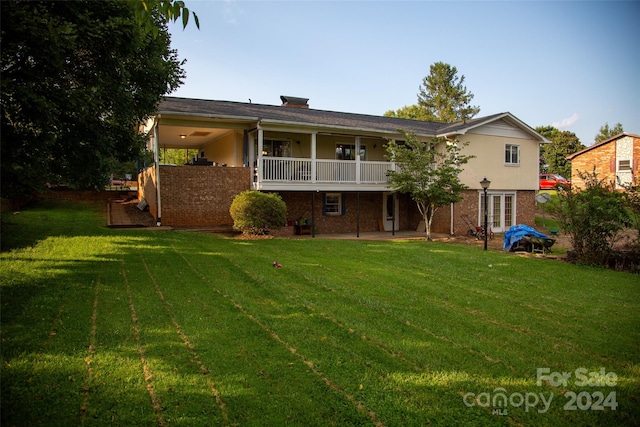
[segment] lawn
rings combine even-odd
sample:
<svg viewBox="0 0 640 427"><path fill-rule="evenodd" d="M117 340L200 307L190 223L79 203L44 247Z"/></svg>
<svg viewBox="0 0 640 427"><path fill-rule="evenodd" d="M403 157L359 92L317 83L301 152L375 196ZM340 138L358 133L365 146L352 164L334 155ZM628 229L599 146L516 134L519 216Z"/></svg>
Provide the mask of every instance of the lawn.
<svg viewBox="0 0 640 427"><path fill-rule="evenodd" d="M187 231L107 229L102 205L48 201L25 209L18 215L3 212L0 263L1 317L1 422L3 426L68 425L294 426L355 425L393 426L510 425L640 425L640 279L635 275L492 251L460 244L417 241L324 240L320 238L245 240Z"/></svg>

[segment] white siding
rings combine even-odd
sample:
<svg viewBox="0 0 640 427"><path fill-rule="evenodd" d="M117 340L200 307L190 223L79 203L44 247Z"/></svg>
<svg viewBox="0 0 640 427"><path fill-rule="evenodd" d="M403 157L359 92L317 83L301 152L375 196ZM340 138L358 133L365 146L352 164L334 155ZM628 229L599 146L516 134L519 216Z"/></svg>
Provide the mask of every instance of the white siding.
<svg viewBox="0 0 640 427"><path fill-rule="evenodd" d="M469 133L492 136L496 136L520 139L531 139L531 135L527 134L524 130L516 127L504 120L499 120L473 129L468 132Z"/></svg>

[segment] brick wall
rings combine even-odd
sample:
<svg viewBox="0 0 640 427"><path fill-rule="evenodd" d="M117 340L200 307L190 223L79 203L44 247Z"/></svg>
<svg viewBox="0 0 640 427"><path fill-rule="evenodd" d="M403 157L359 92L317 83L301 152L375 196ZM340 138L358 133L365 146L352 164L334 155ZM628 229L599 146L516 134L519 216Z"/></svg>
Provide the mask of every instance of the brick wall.
<svg viewBox="0 0 640 427"><path fill-rule="evenodd" d="M345 233L357 233L357 193L344 193L346 210L345 215L322 215L324 192L278 192L287 206L287 219L293 221L301 218L312 219L312 197L315 197L315 216L316 232L320 234ZM382 192L361 192L359 197L360 211L360 232L378 231L378 222L382 215ZM294 232L284 229L278 235L292 234Z"/></svg>
<svg viewBox="0 0 640 427"><path fill-rule="evenodd" d="M479 198L477 190L467 190L463 192L463 200L454 205L454 235L465 235L469 229L460 215L467 214L474 225L478 222ZM516 224L525 224L531 226L535 226L535 211L536 205L535 198L536 192L532 190L527 191L523 190L516 192ZM432 223L432 233L438 233L449 234L451 227L451 210L450 206L443 206L437 210ZM412 209L415 211L411 216L412 220L410 229L414 229L422 219L413 201Z"/></svg>
<svg viewBox="0 0 640 427"><path fill-rule="evenodd" d="M338 216L322 216L322 208L323 192L315 193L315 208L316 232L320 234L341 233L356 233L357 205L356 193L346 193L346 214ZM382 218L382 192L367 193L363 192L360 196L360 232L379 231L379 222ZM472 222L477 222L477 216L479 199L477 190L468 190L463 193L465 198L454 206L454 234L459 235L465 235L469 229L460 216L465 213L470 217ZM311 192L279 192L287 207L287 218L292 221L301 218L311 219ZM516 220L517 224L535 225L535 191L518 191L516 197ZM422 218L415 203L408 195L400 195L400 217L398 218L400 230L416 230ZM450 234L451 209L449 205L438 209L434 217L432 228L433 233ZM274 234L280 235L293 235L293 227L286 228Z"/></svg>
<svg viewBox="0 0 640 427"><path fill-rule="evenodd" d="M221 226L232 225L233 221L229 213L230 206L235 195L250 188L251 178L251 169L242 167L170 166L160 166L161 210L161 221L163 225L182 227L205 226Z"/></svg>
<svg viewBox="0 0 640 427"><path fill-rule="evenodd" d="M592 173L595 169L598 179L604 179L608 181L616 181L616 154L617 143L620 137L607 143L587 151L575 157L571 160L572 172L571 178L573 187L585 189L584 181L579 176L578 171L585 173ZM623 138L632 138L632 149L631 166L634 174L637 175L640 170L640 138L632 135L628 135Z"/></svg>
<svg viewBox="0 0 640 427"><path fill-rule="evenodd" d="M591 173L595 170L599 179L615 180L615 169L611 171L611 158L614 162L616 158L616 143L615 140L596 148L587 151L571 160L572 173L571 177L572 187L585 189L584 181L579 176L578 171L585 173Z"/></svg>
<svg viewBox="0 0 640 427"><path fill-rule="evenodd" d="M517 219L516 217L517 224L524 224L533 227L535 227L536 202L535 197L538 192L531 190L529 191L518 191L517 194L516 211Z"/></svg>

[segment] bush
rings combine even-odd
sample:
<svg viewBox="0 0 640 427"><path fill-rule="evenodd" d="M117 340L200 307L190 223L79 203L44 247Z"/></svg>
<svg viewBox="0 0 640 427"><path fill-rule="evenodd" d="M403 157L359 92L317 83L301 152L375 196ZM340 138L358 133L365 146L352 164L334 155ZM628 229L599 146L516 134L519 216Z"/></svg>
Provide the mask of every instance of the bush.
<svg viewBox="0 0 640 427"><path fill-rule="evenodd" d="M634 174L631 182L623 185L625 198L631 220L631 227L635 230L636 234L634 245L634 250L640 254L640 179Z"/></svg>
<svg viewBox="0 0 640 427"><path fill-rule="evenodd" d="M258 191L248 190L237 195L232 202L230 209L231 216L234 221L234 228L241 231L245 234L252 235L259 235L268 234L269 230L281 228L286 223L286 205L279 195L272 193L263 193Z"/></svg>
<svg viewBox="0 0 640 427"><path fill-rule="evenodd" d="M613 246L623 229L629 225L629 217L624 194L615 190L614 183L599 179L596 173L578 173L585 183L585 188L580 191L570 188L564 188L558 191L558 208L559 220L562 230L569 235L573 248L576 261L586 264L595 265L608 265L613 251Z"/></svg>

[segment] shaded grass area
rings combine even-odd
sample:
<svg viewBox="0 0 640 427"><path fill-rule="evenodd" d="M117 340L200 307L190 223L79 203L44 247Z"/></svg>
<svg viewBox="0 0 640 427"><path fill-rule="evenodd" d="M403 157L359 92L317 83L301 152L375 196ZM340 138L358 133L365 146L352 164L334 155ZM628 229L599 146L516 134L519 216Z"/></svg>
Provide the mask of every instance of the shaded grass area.
<svg viewBox="0 0 640 427"><path fill-rule="evenodd" d="M2 425L416 425L640 425L640 285L635 275L517 256L460 245L417 241L336 241L317 239L234 240L201 233L105 229L102 207L86 204L42 204L2 218L3 251L0 261L2 333ZM579 367L595 373L602 368L617 375L615 386L579 386L574 373ZM536 384L537 368L572 373L566 385ZM615 397L617 405L591 410L599 394ZM581 397L573 410L570 406L571 392ZM541 394L552 402L546 409L540 399ZM272 261L281 262L283 269L272 268Z"/></svg>

